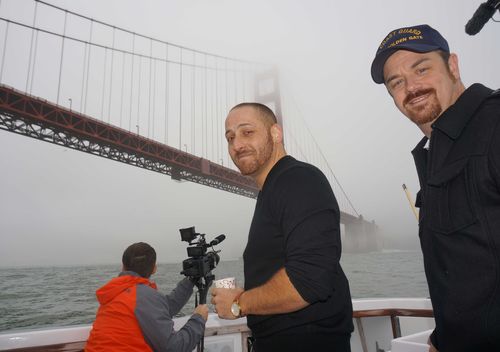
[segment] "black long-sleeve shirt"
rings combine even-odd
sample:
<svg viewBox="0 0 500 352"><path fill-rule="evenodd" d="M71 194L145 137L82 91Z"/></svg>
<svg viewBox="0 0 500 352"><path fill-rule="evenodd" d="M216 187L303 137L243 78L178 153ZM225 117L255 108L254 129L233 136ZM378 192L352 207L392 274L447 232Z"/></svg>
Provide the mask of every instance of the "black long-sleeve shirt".
<svg viewBox="0 0 500 352"><path fill-rule="evenodd" d="M352 306L348 283L339 262L341 254L340 227L340 214L337 202L328 181L321 171L315 167L286 156L278 161L268 175L258 197L247 244L244 254L245 286L246 290L263 285L279 270L284 267L292 283L303 299L309 303L307 307L291 313L270 315L249 315L247 319L248 325L255 336L266 336L278 333L282 334L311 332L320 333L350 334L353 330L352 319Z"/></svg>

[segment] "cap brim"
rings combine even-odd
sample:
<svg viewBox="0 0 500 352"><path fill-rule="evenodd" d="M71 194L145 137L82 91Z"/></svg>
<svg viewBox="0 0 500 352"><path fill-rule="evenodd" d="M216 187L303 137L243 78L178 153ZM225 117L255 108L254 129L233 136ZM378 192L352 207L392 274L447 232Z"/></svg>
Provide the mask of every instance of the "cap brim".
<svg viewBox="0 0 500 352"><path fill-rule="evenodd" d="M385 63L390 56L395 52L399 50L404 50L422 53L428 52L436 50L441 49L441 47L437 45L421 44L412 43L408 44L401 44L394 47L388 48L378 53L372 63L371 70L371 74L372 78L375 83L380 84L384 83L384 79L383 70Z"/></svg>

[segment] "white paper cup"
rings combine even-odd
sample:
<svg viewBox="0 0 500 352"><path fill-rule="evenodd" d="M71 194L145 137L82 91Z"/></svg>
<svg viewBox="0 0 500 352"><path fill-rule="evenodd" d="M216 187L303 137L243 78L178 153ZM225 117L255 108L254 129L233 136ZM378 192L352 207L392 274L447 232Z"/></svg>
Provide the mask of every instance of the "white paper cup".
<svg viewBox="0 0 500 352"><path fill-rule="evenodd" d="M236 281L234 277L227 277L229 278L218 279L220 280L215 280L213 283L216 288L236 288Z"/></svg>

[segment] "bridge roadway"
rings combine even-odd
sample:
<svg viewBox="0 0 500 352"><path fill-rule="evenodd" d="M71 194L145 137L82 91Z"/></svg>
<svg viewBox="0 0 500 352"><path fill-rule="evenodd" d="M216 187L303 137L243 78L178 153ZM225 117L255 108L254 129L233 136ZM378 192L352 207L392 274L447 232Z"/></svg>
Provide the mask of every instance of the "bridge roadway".
<svg viewBox="0 0 500 352"><path fill-rule="evenodd" d="M175 180L185 180L256 199L258 190L252 179L242 175L236 171L202 158L90 117L54 104L46 100L38 98L4 85L0 85L0 128L5 130L77 150L169 175ZM374 247L375 236L369 236L376 232L376 225L363 219L341 211L341 223L343 223L350 238L344 241L344 247L350 252ZM368 237L373 237L372 241L366 242Z"/></svg>

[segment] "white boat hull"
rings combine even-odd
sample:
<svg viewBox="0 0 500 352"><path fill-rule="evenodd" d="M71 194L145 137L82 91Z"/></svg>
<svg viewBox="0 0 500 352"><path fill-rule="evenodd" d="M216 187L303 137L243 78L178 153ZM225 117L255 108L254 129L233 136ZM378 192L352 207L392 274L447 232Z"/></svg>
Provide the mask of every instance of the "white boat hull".
<svg viewBox="0 0 500 352"><path fill-rule="evenodd" d="M354 315L353 320L355 330L352 335L351 342L351 348L353 352L378 352L377 347L383 351L400 352L423 352L428 350L427 339L434 326L433 318L424 316L431 311L431 305L429 299L415 298L393 299L357 299L353 300ZM92 325L81 325L68 327L16 331L0 334L0 350L26 349L26 351L41 351L48 346L61 346L59 350L70 351L80 351L88 337ZM230 321L219 319L216 314L210 314L207 324L205 342L205 352L248 352L246 340L250 333L247 326L245 318ZM179 329L189 317L175 318L175 328ZM54 347L51 351L58 351L58 347Z"/></svg>

